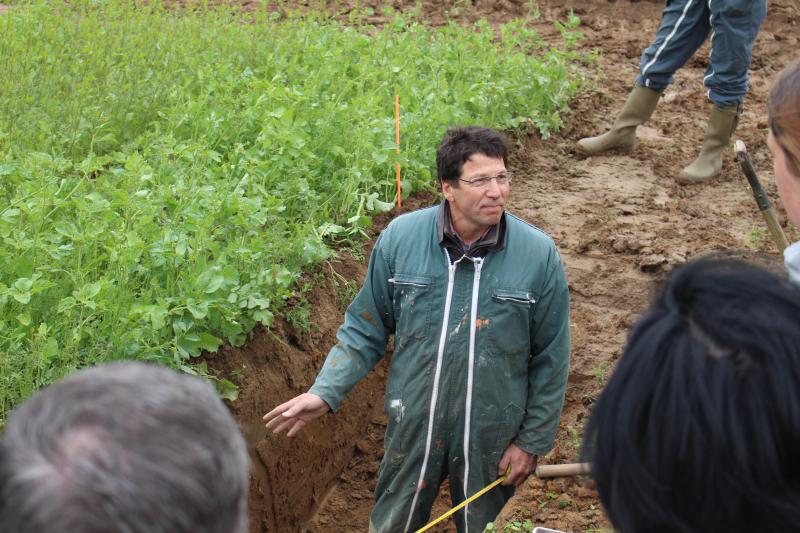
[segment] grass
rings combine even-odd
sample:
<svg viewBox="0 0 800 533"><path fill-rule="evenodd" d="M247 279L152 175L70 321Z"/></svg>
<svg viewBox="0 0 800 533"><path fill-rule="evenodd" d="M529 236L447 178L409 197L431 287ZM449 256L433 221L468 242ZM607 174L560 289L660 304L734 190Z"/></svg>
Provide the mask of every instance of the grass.
<svg viewBox="0 0 800 533"><path fill-rule="evenodd" d="M240 346L257 323L268 326L293 293L300 273L330 256L330 243L360 242L373 214L392 207L395 195L394 162L402 162L404 194L431 187L434 149L445 128L475 122L504 129L537 128L544 137L560 126L560 115L581 83L573 64L577 52L549 47L522 19L494 31L483 21L469 28L453 23L434 29L396 14L380 29L355 18L348 27L320 15L282 15L263 7L247 15L226 7L181 10L122 0L21 2L0 17L0 68L15 75L0 77L0 255L7 259L0 264L0 421L22 399L74 369L123 357L155 361L205 376L209 372L193 358L226 342ZM400 95L402 110L402 155L394 154L394 94ZM570 18L561 31L572 39L577 21ZM234 384L218 381L224 395L235 397Z"/></svg>
<svg viewBox="0 0 800 533"><path fill-rule="evenodd" d="M327 262L331 276L332 283L333 283L339 309L343 313L344 313L356 296L360 288L358 284L355 280L347 279L336 271L331 263Z"/></svg>
<svg viewBox="0 0 800 533"><path fill-rule="evenodd" d="M576 457L580 457L581 445L581 439L579 431L573 425L568 425L567 430L570 438L570 442L572 446L576 453Z"/></svg>
<svg viewBox="0 0 800 533"><path fill-rule="evenodd" d="M595 382L596 386L600 389L604 387L608 379L609 372L612 368L611 363L606 361L599 364L592 369L592 373L595 378Z"/></svg>
<svg viewBox="0 0 800 533"><path fill-rule="evenodd" d="M767 230L759 226L752 226L745 235L742 241L745 248L754 251L759 251L763 246L767 238Z"/></svg>

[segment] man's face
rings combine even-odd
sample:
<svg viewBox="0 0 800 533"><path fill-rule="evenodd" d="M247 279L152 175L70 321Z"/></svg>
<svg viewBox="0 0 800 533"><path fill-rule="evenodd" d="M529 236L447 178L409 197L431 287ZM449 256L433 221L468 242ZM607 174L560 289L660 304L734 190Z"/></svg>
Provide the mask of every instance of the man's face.
<svg viewBox="0 0 800 533"><path fill-rule="evenodd" d="M767 141L769 147L773 154L774 166L774 172L776 183L780 197L790 219L800 228L800 176L793 175L790 169L786 154L784 150L770 132Z"/></svg>
<svg viewBox="0 0 800 533"><path fill-rule="evenodd" d="M498 184L496 180L491 180L483 186L477 187L463 181L458 181L457 186L446 180L442 182L442 190L449 204L454 227L464 241L469 241L477 239L491 226L499 223L509 194L510 183ZM476 152L463 165L460 180L472 180L482 177L492 177L507 171L502 158L494 158Z"/></svg>

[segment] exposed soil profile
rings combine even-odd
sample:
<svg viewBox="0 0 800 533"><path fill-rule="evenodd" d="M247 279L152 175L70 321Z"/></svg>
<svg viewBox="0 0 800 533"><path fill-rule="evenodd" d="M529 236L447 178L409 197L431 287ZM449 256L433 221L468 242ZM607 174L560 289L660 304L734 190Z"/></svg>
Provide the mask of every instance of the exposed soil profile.
<svg viewBox="0 0 800 533"><path fill-rule="evenodd" d="M655 35L664 1L602 0L569 1L539 0L541 34L549 39L559 39L551 24L572 9L583 21L584 47L600 50L598 64L587 67L595 86L574 102L561 132L545 140L534 134L516 138L510 166L516 171L508 210L549 232L560 248L570 283L573 348L567 397L555 448L541 463L573 462L578 459L583 425L622 348L629 328L646 306L659 280L672 268L696 256L716 250L753 249L778 262L778 258L747 184L729 154L722 175L698 186L680 186L672 179L696 154L702 141L709 108L702 82L709 52L707 44L676 76L650 122L639 130L640 144L632 154L582 158L571 148L576 140L608 129L632 86L640 54ZM310 387L342 320L340 300L342 280L362 281L369 249L359 258L347 257L322 266L319 273L310 275L311 327L302 332L280 320L268 331L258 330L243 348L226 349L207 358L210 366L238 382L241 396L232 407L253 448L254 470L250 502L251 532L366 532L385 426L382 404L385 362L347 398L340 411L308 426L294 439L266 434L259 420L267 410ZM794 0L770 1L769 14L755 45L751 73L751 90L735 137L746 142L764 186L774 201L790 241L800 239L800 233L789 226L777 196L766 138L766 98L773 75L798 54L800 7ZM516 517L530 518L537 524L569 531L597 531L610 528L595 493L579 477L545 481L532 478L522 486L501 515L499 522ZM482 17L497 24L526 13L525 2L478 0L459 15L470 21ZM453 2L423 2L424 18L438 25L452 12ZM414 2L368 2L378 14L382 5L411 8ZM432 204L437 198L417 198L407 209ZM444 493L434 510L434 516L450 507ZM432 531L456 531L450 522Z"/></svg>
<svg viewBox="0 0 800 533"><path fill-rule="evenodd" d="M336 297L335 287L328 281L313 289L308 296L312 311L312 326L303 333L282 319L277 319L270 331L259 330L243 348L226 348L208 359L209 365L239 379L240 391L239 398L233 405L233 410L246 436L253 466L250 499L251 532L284 531L304 531L308 519L324 500L333 482L346 467L356 452L371 418L380 416L386 364L382 365L357 386L336 415L327 415L305 429L293 439L267 434L260 417L276 405L308 389L320 367L329 348L335 341L335 333L343 316ZM365 267L359 260L344 259L328 264L346 279L363 280Z"/></svg>

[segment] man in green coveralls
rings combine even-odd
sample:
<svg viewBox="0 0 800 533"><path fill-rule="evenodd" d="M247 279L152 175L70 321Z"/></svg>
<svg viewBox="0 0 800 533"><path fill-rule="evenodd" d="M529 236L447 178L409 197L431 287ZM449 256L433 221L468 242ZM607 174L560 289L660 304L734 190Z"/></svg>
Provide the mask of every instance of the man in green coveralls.
<svg viewBox="0 0 800 533"><path fill-rule="evenodd" d="M569 361L569 314L568 289L559 252L549 235L505 211L512 175L506 168L508 149L503 135L488 128L466 127L448 130L437 152L437 169L445 201L437 206L399 216L381 233L372 252L365 283L347 311L337 339L311 389L265 414L266 428L292 436L309 421L337 408L348 392L384 356L389 336L395 334L394 349L385 397L388 425L369 531L387 533L415 531L426 523L441 484L448 476L454 506L487 485L510 465L512 470L503 484L462 509L454 518L459 532L481 532L536 466L538 456L551 450L563 404Z"/></svg>

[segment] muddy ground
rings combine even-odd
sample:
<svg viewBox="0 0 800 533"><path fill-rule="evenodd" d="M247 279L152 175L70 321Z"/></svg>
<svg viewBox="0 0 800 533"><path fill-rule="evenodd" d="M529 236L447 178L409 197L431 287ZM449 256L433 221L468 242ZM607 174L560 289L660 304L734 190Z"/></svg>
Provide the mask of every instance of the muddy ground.
<svg viewBox="0 0 800 533"><path fill-rule="evenodd" d="M680 186L672 180L700 149L709 107L701 81L708 57L707 45L679 72L648 125L639 129L640 143L633 154L585 158L574 153L573 141L608 129L624 101L636 75L639 56L655 34L664 1L592 0L566 2L539 0L542 18L535 23L546 37L558 38L551 25L573 8L583 21L584 47L600 51L598 63L587 67L593 82L574 103L563 130L545 141L533 133L517 137L511 165L516 172L509 210L551 233L561 250L571 288L573 348L567 399L555 448L541 463L573 462L578 458L583 425L592 405L618 358L628 330L667 271L691 258L715 250L753 249L777 260L777 254L743 177L728 154L722 175L700 186ZM241 395L233 407L251 443L255 465L251 496L252 533L269 531L366 532L385 425L381 399L387 366L380 366L347 400L339 413L325 417L292 440L264 434L259 422L264 411L308 388L333 341L349 288L362 279L368 248L323 266L309 277L310 327L280 322L269 331L257 331L245 348L225 350L209 359L210 364L240 382ZM751 88L736 136L746 142L764 184L773 199L777 198L766 140L765 98L775 73L799 54L800 1L774 0L755 47L751 73ZM503 512L500 521L524 516L539 525L576 532L609 530L596 496L584 479L528 480ZM450 15L470 20L483 16L495 24L527 13L526 2L478 0L474 2L423 2L425 17L436 25ZM778 213L792 241L800 238L778 204ZM433 196L415 198L412 208L438 201ZM434 512L447 510L447 499L443 496ZM450 523L435 531L455 531Z"/></svg>

